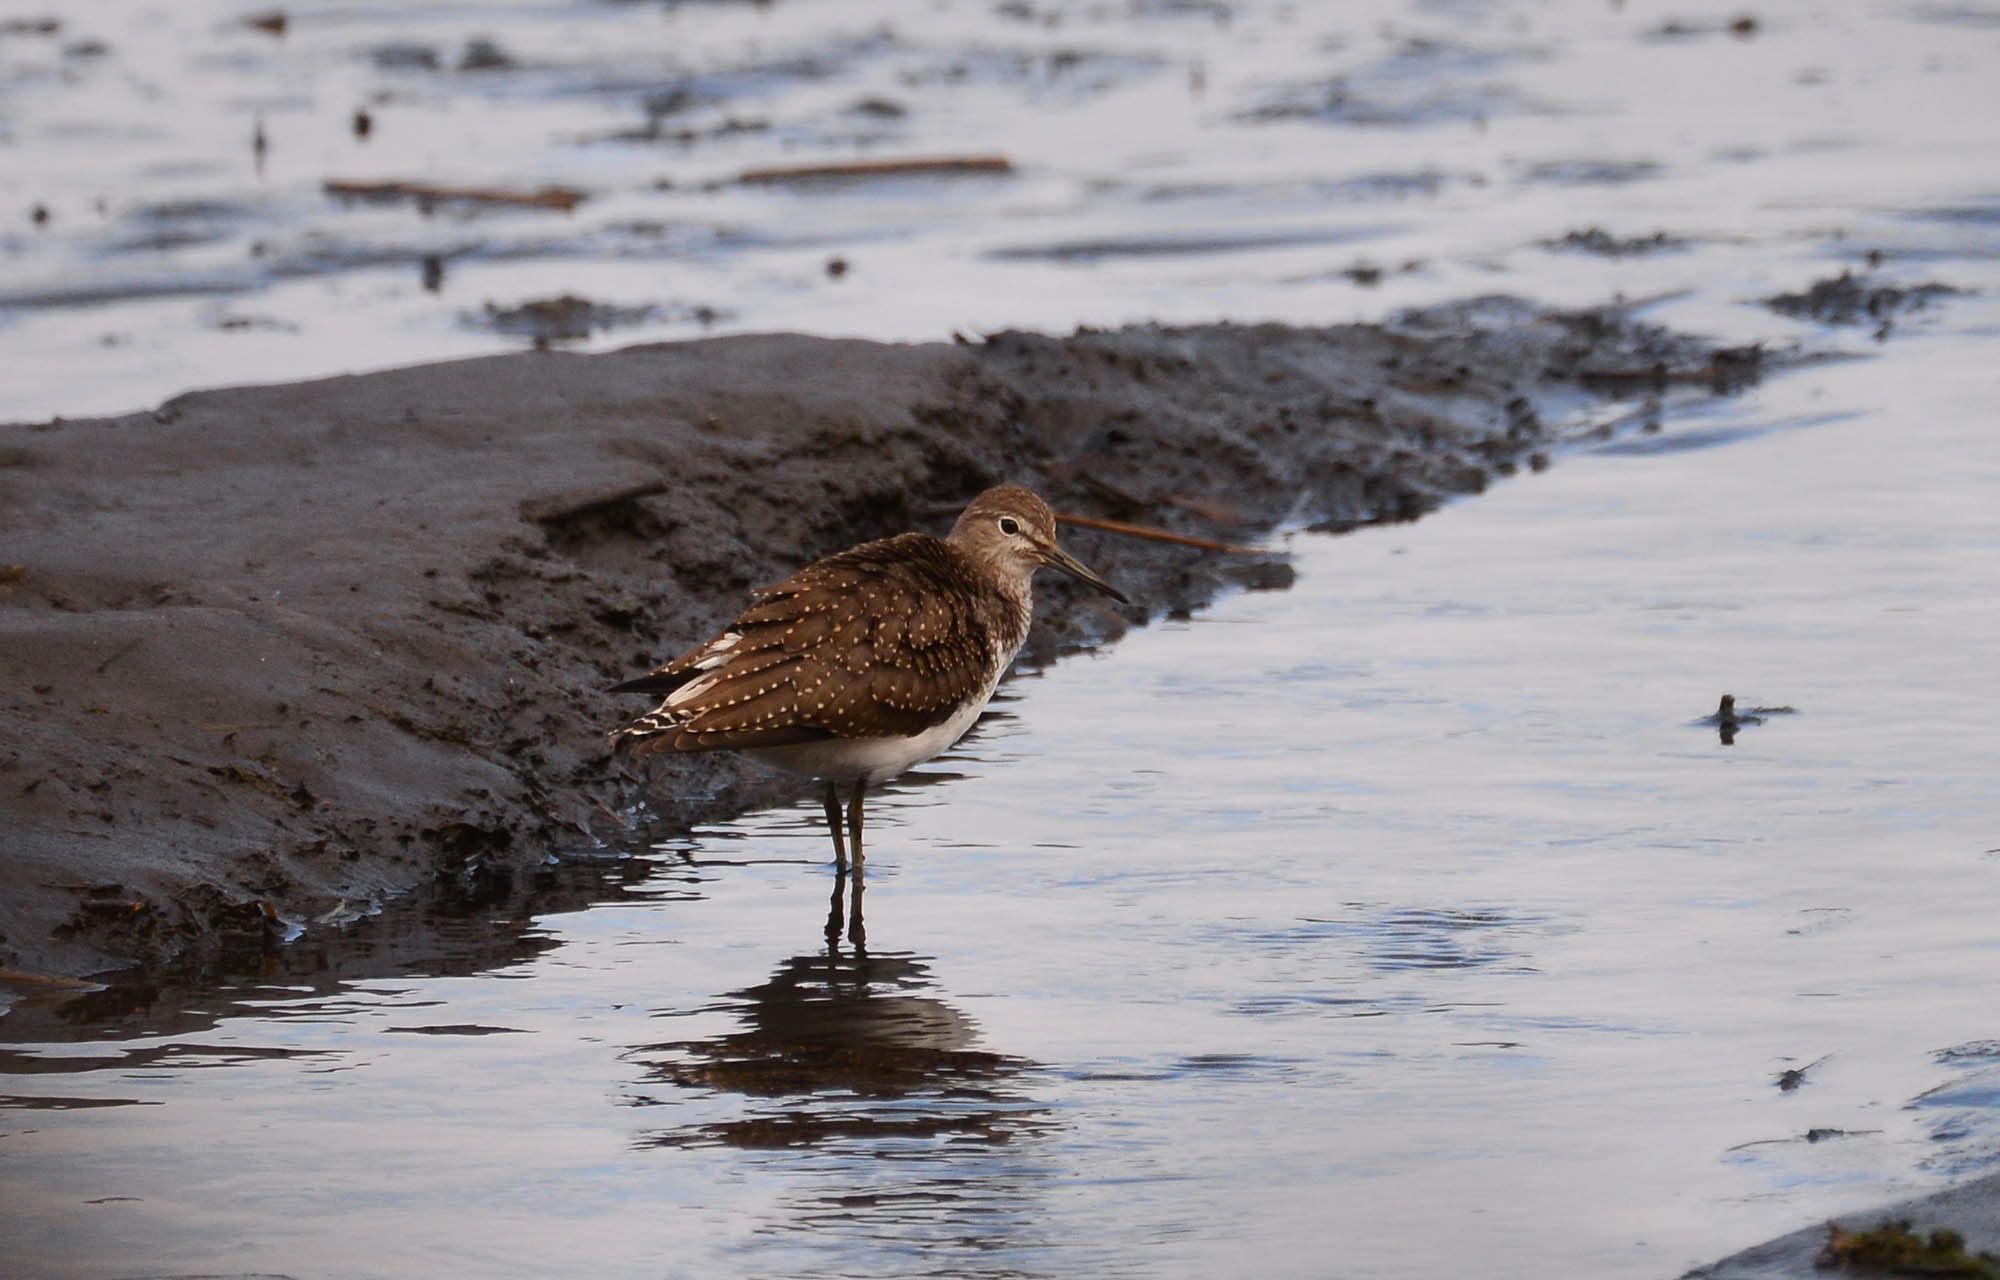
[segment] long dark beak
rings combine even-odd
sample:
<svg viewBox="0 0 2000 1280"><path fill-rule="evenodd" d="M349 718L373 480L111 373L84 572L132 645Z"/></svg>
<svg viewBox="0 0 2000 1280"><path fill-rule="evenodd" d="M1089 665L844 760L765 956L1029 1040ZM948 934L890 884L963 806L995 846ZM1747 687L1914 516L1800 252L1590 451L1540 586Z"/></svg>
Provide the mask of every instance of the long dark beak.
<svg viewBox="0 0 2000 1280"><path fill-rule="evenodd" d="M1097 589L1121 603L1130 605L1131 601L1108 582L1059 547L1051 545L1041 552L1043 562Z"/></svg>

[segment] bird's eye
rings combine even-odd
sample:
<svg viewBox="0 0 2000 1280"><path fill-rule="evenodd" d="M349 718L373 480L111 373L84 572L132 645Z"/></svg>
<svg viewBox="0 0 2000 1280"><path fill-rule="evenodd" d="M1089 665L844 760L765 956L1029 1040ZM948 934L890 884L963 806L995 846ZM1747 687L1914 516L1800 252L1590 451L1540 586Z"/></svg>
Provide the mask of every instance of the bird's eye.
<svg viewBox="0 0 2000 1280"><path fill-rule="evenodd" d="M1020 526L1017 520L1010 516L1003 516L998 519L998 526L1003 535L1014 536L1020 532Z"/></svg>

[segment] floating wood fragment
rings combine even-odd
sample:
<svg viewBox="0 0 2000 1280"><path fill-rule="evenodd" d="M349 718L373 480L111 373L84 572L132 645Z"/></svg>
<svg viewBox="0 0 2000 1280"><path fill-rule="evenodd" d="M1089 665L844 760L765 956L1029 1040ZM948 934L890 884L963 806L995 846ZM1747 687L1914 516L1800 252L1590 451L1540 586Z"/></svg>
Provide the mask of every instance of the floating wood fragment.
<svg viewBox="0 0 2000 1280"><path fill-rule="evenodd" d="M410 199L428 204L443 201L459 201L545 208L569 212L587 198L586 192L551 186L532 191L518 191L498 188L441 186L417 182L363 182L329 179L323 182L323 190L329 195L377 200Z"/></svg>
<svg viewBox="0 0 2000 1280"><path fill-rule="evenodd" d="M59 991L86 991L103 989L103 984L84 980L20 970L0 970L0 986ZM63 889L82 888L88 887L63 884L49 884L44 887Z"/></svg>
<svg viewBox="0 0 2000 1280"><path fill-rule="evenodd" d="M1263 556L1276 554L1268 550L1237 545L1181 534L1145 525L1058 512L1054 517L1060 523L1128 536L1194 547L1201 549L1238 555Z"/></svg>
<svg viewBox="0 0 2000 1280"><path fill-rule="evenodd" d="M744 170L736 181L745 184L883 177L917 174L1012 173L1014 167L1007 157L995 154L951 157L934 157L797 166L778 166Z"/></svg>

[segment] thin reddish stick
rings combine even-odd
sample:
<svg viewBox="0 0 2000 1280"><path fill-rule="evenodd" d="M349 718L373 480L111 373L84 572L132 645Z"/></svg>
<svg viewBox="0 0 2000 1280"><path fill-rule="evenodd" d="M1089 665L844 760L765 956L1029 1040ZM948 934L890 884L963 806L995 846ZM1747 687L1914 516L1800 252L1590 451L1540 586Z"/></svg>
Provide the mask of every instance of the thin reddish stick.
<svg viewBox="0 0 2000 1280"><path fill-rule="evenodd" d="M1224 543L1132 523L1064 513L1056 513L1057 522L1102 531L1232 554L1259 556L1274 554L1266 550Z"/></svg>

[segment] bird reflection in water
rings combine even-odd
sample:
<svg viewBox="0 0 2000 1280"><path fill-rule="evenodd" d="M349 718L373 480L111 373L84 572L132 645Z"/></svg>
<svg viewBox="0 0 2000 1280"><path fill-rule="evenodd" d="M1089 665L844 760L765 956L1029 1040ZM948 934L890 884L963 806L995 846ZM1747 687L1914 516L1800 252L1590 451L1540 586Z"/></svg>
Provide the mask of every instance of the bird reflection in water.
<svg viewBox="0 0 2000 1280"><path fill-rule="evenodd" d="M908 954L870 954L858 944L845 953L835 943L822 952L787 959L765 983L729 996L743 1020L741 1029L716 1039L644 1046L634 1056L648 1063L648 1080L784 1102L738 1119L646 1136L648 1146L723 1145L751 1148L797 1147L828 1142L942 1137L973 1144L1003 1143L1039 1127L1046 1108L1008 1089L1033 1063L976 1048L976 1025L933 995L924 959ZM851 924L860 925L858 876Z"/></svg>

